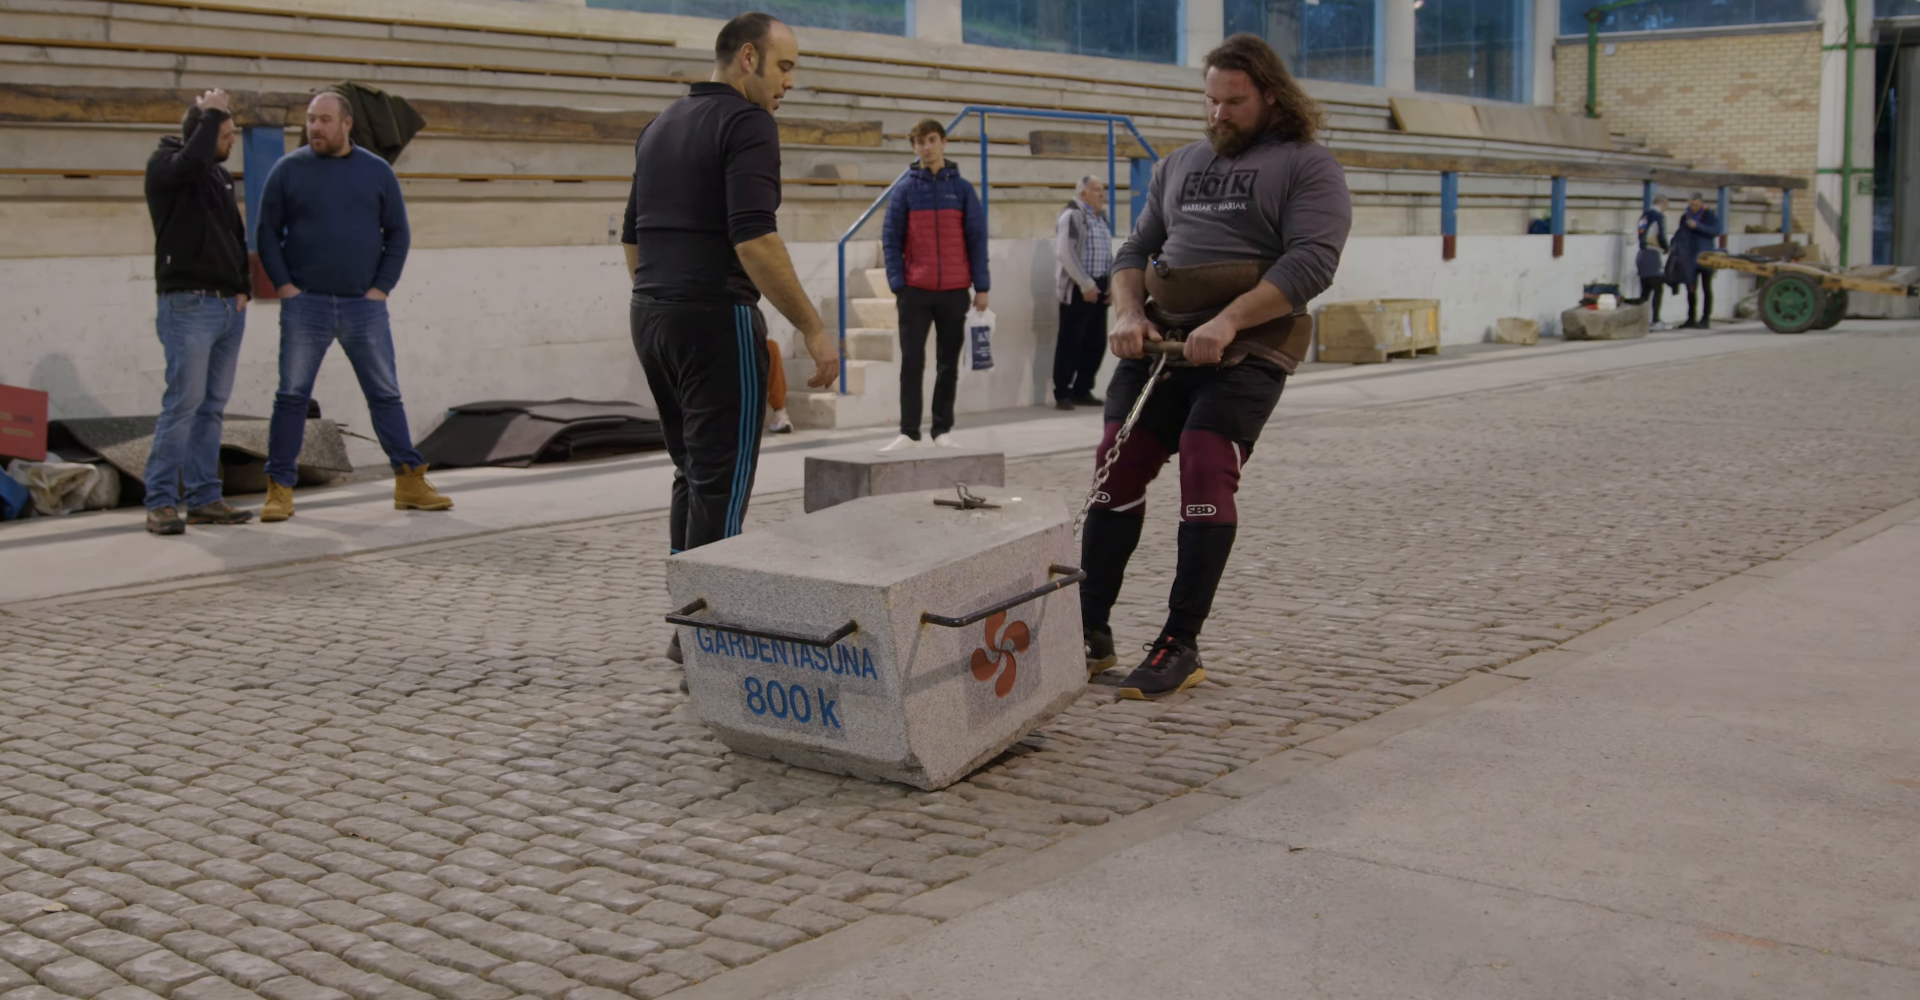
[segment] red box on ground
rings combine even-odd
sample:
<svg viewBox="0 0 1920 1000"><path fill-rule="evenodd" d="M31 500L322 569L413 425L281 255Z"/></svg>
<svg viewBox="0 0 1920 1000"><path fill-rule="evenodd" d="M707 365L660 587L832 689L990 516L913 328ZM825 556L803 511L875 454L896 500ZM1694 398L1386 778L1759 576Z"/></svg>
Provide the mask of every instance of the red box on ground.
<svg viewBox="0 0 1920 1000"><path fill-rule="evenodd" d="M0 456L43 462L46 458L48 398L47 392L0 384Z"/></svg>

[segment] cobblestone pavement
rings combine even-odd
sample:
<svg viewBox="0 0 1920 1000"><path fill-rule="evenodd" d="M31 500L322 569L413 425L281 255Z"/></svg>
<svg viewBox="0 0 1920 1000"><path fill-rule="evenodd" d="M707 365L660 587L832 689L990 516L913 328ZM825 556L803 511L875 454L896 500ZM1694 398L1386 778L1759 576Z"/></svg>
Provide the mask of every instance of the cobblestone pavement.
<svg viewBox="0 0 1920 1000"><path fill-rule="evenodd" d="M970 780L937 794L843 779L727 754L690 715L668 663L635 657L665 645L662 520L519 533L224 585L0 615L0 998L361 1000L657 997L894 906L905 898L1187 791L1233 769L1748 567L1920 495L1920 341L1878 334L1825 339L1695 363L1275 425L1245 473L1240 546L1204 646L1212 679L1184 697L1157 704L1116 701L1111 674L1061 717ZM1169 475L1152 496L1150 527L1116 621L1124 641L1145 641L1160 618L1174 537ZM1073 493L1085 482L1087 455L1016 464L1011 480ZM756 508L759 523L796 514L789 500Z"/></svg>

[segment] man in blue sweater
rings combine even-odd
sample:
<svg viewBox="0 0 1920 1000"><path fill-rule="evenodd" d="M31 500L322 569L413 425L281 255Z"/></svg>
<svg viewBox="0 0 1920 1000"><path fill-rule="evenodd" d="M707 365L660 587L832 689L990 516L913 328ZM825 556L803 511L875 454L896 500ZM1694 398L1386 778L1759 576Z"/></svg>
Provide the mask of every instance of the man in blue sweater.
<svg viewBox="0 0 1920 1000"><path fill-rule="evenodd" d="M337 93L323 92L311 99L306 118L309 144L278 160L268 176L260 205L256 244L263 269L277 288L280 301L280 378L269 431L268 496L260 521L281 522L294 514L291 489L297 477L296 460L302 445L308 404L321 363L333 341L338 340L351 363L366 399L375 433L396 472L394 507L404 510L448 510L453 503L427 483L425 463L413 446L399 388L387 306L388 295L398 282L411 239L398 181L388 163L351 143L352 118L349 103Z"/></svg>

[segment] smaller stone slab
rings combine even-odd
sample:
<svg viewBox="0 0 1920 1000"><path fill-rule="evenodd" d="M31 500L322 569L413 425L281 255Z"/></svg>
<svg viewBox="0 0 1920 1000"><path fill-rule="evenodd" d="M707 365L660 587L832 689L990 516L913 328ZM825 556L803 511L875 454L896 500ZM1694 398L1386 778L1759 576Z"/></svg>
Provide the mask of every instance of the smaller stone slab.
<svg viewBox="0 0 1920 1000"><path fill-rule="evenodd" d="M1538 343L1539 323L1535 319L1516 317L1501 317L1496 322L1492 341L1496 343L1519 345L1534 345Z"/></svg>
<svg viewBox="0 0 1920 1000"><path fill-rule="evenodd" d="M1002 486L1005 482L1005 460L1004 453L956 448L922 447L883 453L869 449L839 451L805 458L803 509L810 514L857 498L936 489L951 490L956 482L976 486Z"/></svg>
<svg viewBox="0 0 1920 1000"><path fill-rule="evenodd" d="M1612 310L1596 310L1578 307L1566 310L1561 314L1562 333L1566 340L1604 340L1635 339L1645 337L1649 331L1647 308L1643 305L1624 305Z"/></svg>

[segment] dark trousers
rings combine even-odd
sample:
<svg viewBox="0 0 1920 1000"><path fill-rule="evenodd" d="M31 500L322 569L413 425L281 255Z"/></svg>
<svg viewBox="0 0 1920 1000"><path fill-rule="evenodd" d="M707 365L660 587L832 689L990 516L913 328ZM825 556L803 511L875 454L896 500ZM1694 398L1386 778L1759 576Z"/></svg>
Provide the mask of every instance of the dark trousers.
<svg viewBox="0 0 1920 1000"><path fill-rule="evenodd" d="M1659 322L1664 292L1664 280L1662 276L1639 276L1640 293L1638 297L1627 301L1634 304L1644 304L1651 302L1650 322Z"/></svg>
<svg viewBox="0 0 1920 1000"><path fill-rule="evenodd" d="M670 550L676 553L739 534L756 474L769 362L764 318L755 307L740 304L667 302L635 295L630 308L631 335L660 417L667 448L675 466L670 517Z"/></svg>
<svg viewBox="0 0 1920 1000"><path fill-rule="evenodd" d="M1087 303L1076 286L1072 288L1072 301L1059 304L1059 327L1053 369L1053 389L1056 400L1069 400L1091 396L1098 370L1105 353L1107 333L1109 276L1102 276L1095 279L1101 294L1097 302Z"/></svg>
<svg viewBox="0 0 1920 1000"><path fill-rule="evenodd" d="M935 329L936 375L932 403L931 436L938 437L953 429L959 359L964 341L964 323L970 302L967 290L931 291L907 287L896 296L901 353L900 374L901 433L917 441L921 437L922 388L928 327Z"/></svg>
<svg viewBox="0 0 1920 1000"><path fill-rule="evenodd" d="M1702 300L1697 322L1704 323L1710 319L1713 308L1712 278L1714 271L1706 268L1698 268L1694 278L1686 286L1688 305L1688 323L1696 323L1696 287Z"/></svg>

